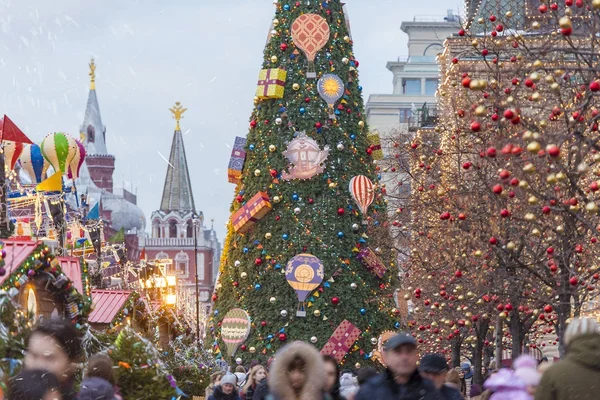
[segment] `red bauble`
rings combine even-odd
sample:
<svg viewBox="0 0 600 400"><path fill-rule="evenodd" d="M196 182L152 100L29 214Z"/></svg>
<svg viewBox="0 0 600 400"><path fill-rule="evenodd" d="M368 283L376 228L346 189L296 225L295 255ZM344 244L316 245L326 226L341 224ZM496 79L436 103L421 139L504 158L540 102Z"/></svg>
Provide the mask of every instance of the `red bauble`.
<svg viewBox="0 0 600 400"><path fill-rule="evenodd" d="M553 309L551 305L546 305L544 308L544 312L549 313L550 313L554 310Z"/></svg>
<svg viewBox="0 0 600 400"><path fill-rule="evenodd" d="M279 340L283 342L287 340L287 334L283 333L280 333L279 336Z"/></svg>
<svg viewBox="0 0 600 400"><path fill-rule="evenodd" d="M513 310L513 306L509 303L508 305L507 303L504 307L505 310L509 312Z"/></svg>
<svg viewBox="0 0 600 400"><path fill-rule="evenodd" d="M600 82L599 82L595 80L590 83L589 87L592 92L595 92L600 91Z"/></svg>
<svg viewBox="0 0 600 400"><path fill-rule="evenodd" d="M576 277L572 277L571 279L570 277L569 283L574 286L578 284L578 278Z"/></svg>
<svg viewBox="0 0 600 400"><path fill-rule="evenodd" d="M506 218L510 216L511 215L509 210L505 209L502 209L500 213L501 217Z"/></svg>
<svg viewBox="0 0 600 400"><path fill-rule="evenodd" d="M481 128L481 124L479 122L475 121L473 121L470 126L471 130L474 132L479 132Z"/></svg>
<svg viewBox="0 0 600 400"><path fill-rule="evenodd" d="M489 18L489 19L491 22L495 22L497 18L496 17L495 15L491 15Z"/></svg>
<svg viewBox="0 0 600 400"><path fill-rule="evenodd" d="M264 262L263 261L261 258L256 258L255 261L255 265L259 266L260 265Z"/></svg>
<svg viewBox="0 0 600 400"><path fill-rule="evenodd" d="M454 277L461 278L462 276L462 272L460 270L456 270L454 275L456 276Z"/></svg>
<svg viewBox="0 0 600 400"><path fill-rule="evenodd" d="M484 57L488 55L489 53L488 49L483 49L481 53Z"/></svg>
<svg viewBox="0 0 600 400"><path fill-rule="evenodd" d="M492 190L496 194L501 194L503 190L503 187L500 185L495 185Z"/></svg>
<svg viewBox="0 0 600 400"><path fill-rule="evenodd" d="M280 46L281 51L286 51L288 47L289 46L285 43L282 43Z"/></svg>
<svg viewBox="0 0 600 400"><path fill-rule="evenodd" d="M246 351L247 347L246 345L242 345L241 348L242 351Z"/></svg>
<svg viewBox="0 0 600 400"><path fill-rule="evenodd" d="M542 213L544 214L548 214L552 211L551 210L549 206L543 206L542 209Z"/></svg>
<svg viewBox="0 0 600 400"><path fill-rule="evenodd" d="M473 165L469 162L465 162L464 164L463 162L462 168L466 170L470 168Z"/></svg>
<svg viewBox="0 0 600 400"><path fill-rule="evenodd" d="M322 126L321 122L316 122L315 125L316 128L318 129L322 127Z"/></svg>
<svg viewBox="0 0 600 400"><path fill-rule="evenodd" d="M472 80L468 77L465 77L462 81L462 86L466 88L469 88L471 81Z"/></svg>
<svg viewBox="0 0 600 400"><path fill-rule="evenodd" d="M240 203L244 201L242 200L244 200L242 195L238 195L236 198L236 202L237 201Z"/></svg>
<svg viewBox="0 0 600 400"><path fill-rule="evenodd" d="M465 31L464 29L460 29L458 32L459 37L460 36L464 36L466 32Z"/></svg>
<svg viewBox="0 0 600 400"><path fill-rule="evenodd" d="M274 178L276 177L278 173L277 170L273 169L270 170L270 175Z"/></svg>
<svg viewBox="0 0 600 400"><path fill-rule="evenodd" d="M261 321L261 326L263 327L267 325L267 322L265 321Z"/></svg>
<svg viewBox="0 0 600 400"><path fill-rule="evenodd" d="M538 9L540 13L544 14L545 13L549 10L548 9L547 5L543 4L541 5L540 5Z"/></svg>
<svg viewBox="0 0 600 400"><path fill-rule="evenodd" d="M460 221L461 220L465 220L466 219L466 215L463 213L459 213L458 217Z"/></svg>
<svg viewBox="0 0 600 400"><path fill-rule="evenodd" d="M369 155L371 155L373 151L373 149L369 147L369 148L366 149L366 153Z"/></svg>
<svg viewBox="0 0 600 400"><path fill-rule="evenodd" d="M504 112L504 118L511 120L515 117L515 115L514 111L510 109L506 109Z"/></svg>
<svg viewBox="0 0 600 400"><path fill-rule="evenodd" d="M546 149L547 153L552 157L558 157L560 154L560 149L558 146L554 145L548 145Z"/></svg>
<svg viewBox="0 0 600 400"><path fill-rule="evenodd" d="M339 216L343 216L345 213L345 212L344 208L340 208L342 207L338 208L337 213Z"/></svg>
<svg viewBox="0 0 600 400"><path fill-rule="evenodd" d="M237 288L239 285L240 284L236 281L234 281L233 284L233 286Z"/></svg>
<svg viewBox="0 0 600 400"><path fill-rule="evenodd" d="M304 103L310 103L311 100L310 97L306 97L304 101L306 102Z"/></svg>
<svg viewBox="0 0 600 400"><path fill-rule="evenodd" d="M570 27L568 28L563 28L561 29L561 33L565 36L570 36L572 32L572 28Z"/></svg>
<svg viewBox="0 0 600 400"><path fill-rule="evenodd" d="M216 294L213 294L212 296L212 300L213 302L217 301L218 298Z"/></svg>
<svg viewBox="0 0 600 400"><path fill-rule="evenodd" d="M334 297L331 299L331 303L334 305L338 305L340 301L341 300L337 297Z"/></svg>
<svg viewBox="0 0 600 400"><path fill-rule="evenodd" d="M489 243L492 245L496 245L497 243L497 239L494 237L493 237L489 239Z"/></svg>
<svg viewBox="0 0 600 400"><path fill-rule="evenodd" d="M257 126L257 122L256 120L252 120L250 123L250 127L253 128L255 128Z"/></svg>

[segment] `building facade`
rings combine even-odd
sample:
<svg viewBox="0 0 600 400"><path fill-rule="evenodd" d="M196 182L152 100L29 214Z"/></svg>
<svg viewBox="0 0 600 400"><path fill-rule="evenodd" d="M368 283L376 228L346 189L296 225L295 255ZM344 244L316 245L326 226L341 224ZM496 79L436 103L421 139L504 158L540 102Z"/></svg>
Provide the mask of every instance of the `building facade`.
<svg viewBox="0 0 600 400"><path fill-rule="evenodd" d="M221 247L213 227L205 228L203 213L196 211L188 167L183 137L179 124L181 116L186 110L178 103L171 110L177 122L172 143L160 208L151 214L151 237L140 237L140 247L144 248L149 260L171 260L167 273L178 276L179 296L195 302L196 274L198 281L199 300L201 303L201 313L205 314L209 309L220 259Z"/></svg>
<svg viewBox="0 0 600 400"><path fill-rule="evenodd" d="M408 35L408 56L400 57L395 61L388 62L386 67L393 73L393 89L391 94L370 94L366 107L368 123L371 129L379 131L383 139L396 132L401 133L408 133L410 125L427 125L435 115L436 92L439 81L439 69L436 59L437 54L441 53L445 39L458 31L460 27L458 16L449 9L447 17L416 17L411 21L401 23L401 30Z"/></svg>

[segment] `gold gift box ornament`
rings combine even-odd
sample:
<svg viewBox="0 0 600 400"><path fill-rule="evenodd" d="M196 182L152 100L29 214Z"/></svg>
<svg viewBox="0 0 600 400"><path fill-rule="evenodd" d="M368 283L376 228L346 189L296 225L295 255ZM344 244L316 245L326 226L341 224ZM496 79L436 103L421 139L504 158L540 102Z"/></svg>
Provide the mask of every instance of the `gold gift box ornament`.
<svg viewBox="0 0 600 400"><path fill-rule="evenodd" d="M283 98L287 73L285 69L264 69L260 71L256 95L259 99L278 99Z"/></svg>

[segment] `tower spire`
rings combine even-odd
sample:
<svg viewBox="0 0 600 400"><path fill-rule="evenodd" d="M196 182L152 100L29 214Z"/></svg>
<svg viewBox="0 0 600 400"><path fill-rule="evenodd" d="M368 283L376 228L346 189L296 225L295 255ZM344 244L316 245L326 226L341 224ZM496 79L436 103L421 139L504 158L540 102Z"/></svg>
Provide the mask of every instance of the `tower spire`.
<svg viewBox="0 0 600 400"><path fill-rule="evenodd" d="M184 212L191 211L195 211L195 207L191 185L184 144L179 122L183 113L187 110L181 106L180 102L176 102L174 107L170 108L172 114L176 121L176 126L173 138L165 182L162 197L160 210L165 212L176 211L180 211Z"/></svg>
<svg viewBox="0 0 600 400"><path fill-rule="evenodd" d="M95 80L96 76L95 75L95 71L96 67L94 58L92 56L91 61L89 64L90 72L89 70L90 82L90 90L95 90Z"/></svg>
<svg viewBox="0 0 600 400"><path fill-rule="evenodd" d="M180 132L180 127L179 123L182 116L187 110L187 108L183 109L180 103L181 102L176 102L174 107L170 109L176 122L176 126L175 130Z"/></svg>

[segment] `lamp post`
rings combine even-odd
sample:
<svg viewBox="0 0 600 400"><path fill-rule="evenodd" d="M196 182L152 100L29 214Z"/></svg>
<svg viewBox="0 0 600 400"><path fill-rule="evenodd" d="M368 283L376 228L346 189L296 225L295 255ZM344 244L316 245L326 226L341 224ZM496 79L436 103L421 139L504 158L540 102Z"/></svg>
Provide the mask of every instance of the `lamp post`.
<svg viewBox="0 0 600 400"><path fill-rule="evenodd" d="M197 235L199 220L194 212L192 215L193 220L194 234L194 247L195 281L195 285L196 307L196 327L197 343L201 342L200 341L200 315L199 290L198 263L198 252Z"/></svg>

